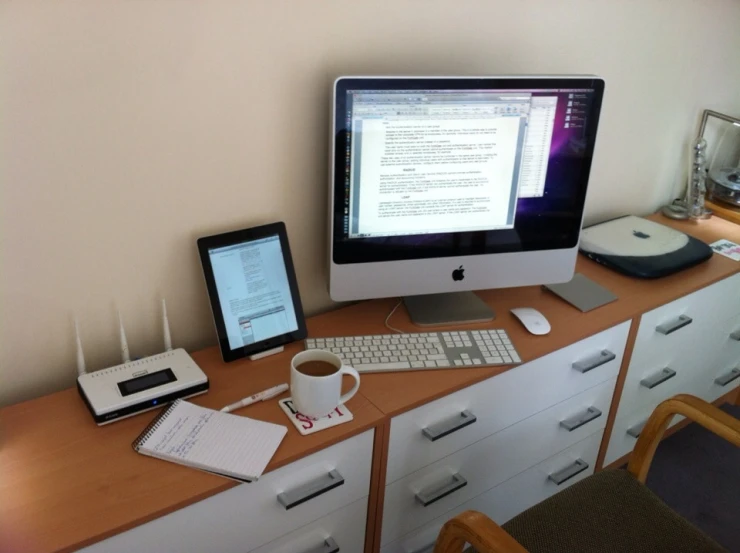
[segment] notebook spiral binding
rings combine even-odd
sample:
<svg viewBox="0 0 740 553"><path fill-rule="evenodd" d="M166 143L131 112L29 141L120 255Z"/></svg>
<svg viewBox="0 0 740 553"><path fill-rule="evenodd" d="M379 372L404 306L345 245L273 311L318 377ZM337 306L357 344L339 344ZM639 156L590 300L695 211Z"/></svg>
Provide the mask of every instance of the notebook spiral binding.
<svg viewBox="0 0 740 553"><path fill-rule="evenodd" d="M182 399L178 399L170 404L168 408L163 411L151 421L132 444L133 449L138 452L141 444L148 439L167 417L174 408L182 401Z"/></svg>

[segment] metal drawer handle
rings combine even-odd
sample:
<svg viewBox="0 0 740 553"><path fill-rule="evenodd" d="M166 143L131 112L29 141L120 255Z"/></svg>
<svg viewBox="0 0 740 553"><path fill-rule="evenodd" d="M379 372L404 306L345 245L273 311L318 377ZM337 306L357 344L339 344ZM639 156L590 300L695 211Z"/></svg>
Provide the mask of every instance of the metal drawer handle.
<svg viewBox="0 0 740 553"><path fill-rule="evenodd" d="M314 547L304 552L307 553L339 553L340 549L336 542L332 537L328 537L321 545Z"/></svg>
<svg viewBox="0 0 740 553"><path fill-rule="evenodd" d="M571 432L600 417L603 413L598 409L592 406L588 407L585 411L561 421L560 422L560 426Z"/></svg>
<svg viewBox="0 0 740 553"><path fill-rule="evenodd" d="M641 380L640 384L648 389L652 389L659 385L676 376L677 372L667 367L657 373Z"/></svg>
<svg viewBox="0 0 740 553"><path fill-rule="evenodd" d="M280 504L288 510L307 501L323 494L335 488L344 484L344 479L336 469L332 471L316 480L292 490L283 492L277 495L277 499Z"/></svg>
<svg viewBox="0 0 740 553"><path fill-rule="evenodd" d="M727 385L731 382L739 378L740 378L740 366L731 370L730 372L715 379L715 384L723 387Z"/></svg>
<svg viewBox="0 0 740 553"><path fill-rule="evenodd" d="M437 501L466 486L468 481L458 473L451 475L451 480L441 485L433 485L426 488L415 494L416 500L425 507L432 504Z"/></svg>
<svg viewBox="0 0 740 553"><path fill-rule="evenodd" d="M585 373L590 371L615 359L616 355L608 350L602 350L599 354L577 362L572 363L572 368L582 373Z"/></svg>
<svg viewBox="0 0 740 553"><path fill-rule="evenodd" d="M736 341L740 341L740 330L738 330L729 335L731 339Z"/></svg>
<svg viewBox="0 0 740 553"><path fill-rule="evenodd" d="M553 482L558 486L589 468L589 464L579 458L574 463L567 467L548 476L548 479Z"/></svg>
<svg viewBox="0 0 740 553"><path fill-rule="evenodd" d="M627 430L627 434L631 436L636 439L639 437L645 426L647 422L647 419L631 427Z"/></svg>
<svg viewBox="0 0 740 553"><path fill-rule="evenodd" d="M674 332L679 329L688 325L692 322L692 318L685 315L680 315L676 320L666 323L661 324L656 327L656 331L664 335L668 335Z"/></svg>
<svg viewBox="0 0 740 553"><path fill-rule="evenodd" d="M476 422L477 418L473 413L468 410L464 410L459 415L447 420L434 424L422 429L422 434L432 442L459 430Z"/></svg>

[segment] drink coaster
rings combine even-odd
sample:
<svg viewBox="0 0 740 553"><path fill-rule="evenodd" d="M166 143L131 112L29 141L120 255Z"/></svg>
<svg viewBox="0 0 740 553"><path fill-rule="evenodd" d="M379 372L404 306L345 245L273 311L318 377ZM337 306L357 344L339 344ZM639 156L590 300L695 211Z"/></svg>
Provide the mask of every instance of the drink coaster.
<svg viewBox="0 0 740 553"><path fill-rule="evenodd" d="M353 420L353 415L345 405L340 405L328 415L319 419L309 417L298 412L294 406L291 398L283 399L278 402L281 408L299 432L303 435L311 434L324 429L348 422Z"/></svg>

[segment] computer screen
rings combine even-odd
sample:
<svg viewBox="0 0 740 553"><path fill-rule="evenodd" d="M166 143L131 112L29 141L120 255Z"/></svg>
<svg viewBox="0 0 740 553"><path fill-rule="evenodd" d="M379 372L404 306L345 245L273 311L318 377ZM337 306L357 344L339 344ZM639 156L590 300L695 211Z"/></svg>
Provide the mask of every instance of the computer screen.
<svg viewBox="0 0 740 553"><path fill-rule="evenodd" d="M441 78L341 78L335 87L333 214L332 262L340 264L476 255L573 247L578 239L604 82L597 78L515 78L499 79Z"/></svg>
<svg viewBox="0 0 740 553"><path fill-rule="evenodd" d="M209 256L221 311L230 349L238 349L298 330L298 324L279 236L276 235L237 244L207 249Z"/></svg>

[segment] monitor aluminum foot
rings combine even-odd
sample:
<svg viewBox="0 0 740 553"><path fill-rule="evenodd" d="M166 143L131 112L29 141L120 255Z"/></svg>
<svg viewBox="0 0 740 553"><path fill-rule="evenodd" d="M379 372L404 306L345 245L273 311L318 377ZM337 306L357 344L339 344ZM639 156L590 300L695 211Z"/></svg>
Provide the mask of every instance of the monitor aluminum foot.
<svg viewBox="0 0 740 553"><path fill-rule="evenodd" d="M473 292L453 292L439 294L408 296L403 299L412 322L416 325L421 326L450 325L479 323L492 321L495 317L494 311Z"/></svg>

